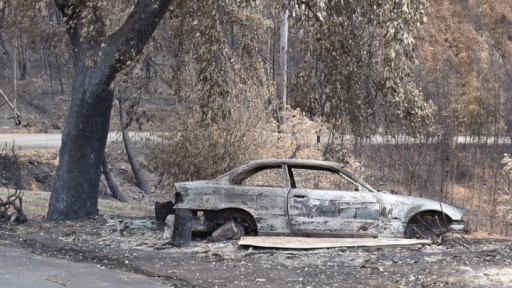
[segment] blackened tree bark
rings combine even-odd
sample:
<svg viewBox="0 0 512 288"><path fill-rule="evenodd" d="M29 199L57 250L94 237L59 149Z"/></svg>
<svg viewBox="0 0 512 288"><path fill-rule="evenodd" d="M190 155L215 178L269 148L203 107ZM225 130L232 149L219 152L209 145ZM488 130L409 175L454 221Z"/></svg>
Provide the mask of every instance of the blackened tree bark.
<svg viewBox="0 0 512 288"><path fill-rule="evenodd" d="M119 108L120 122L123 140L125 148L126 154L128 158L132 171L137 183L136 182L137 187L145 193L149 193L151 188L148 182L144 176L137 161L134 156L131 139L129 133L128 128L132 120L127 121L127 116L123 104L127 100L125 88L120 94L118 102L119 104Z"/></svg>
<svg viewBox="0 0 512 288"><path fill-rule="evenodd" d="M59 154L59 162L52 190L47 217L48 220L70 220L98 214L98 191L101 174L101 165L109 129L110 115L113 102L113 93L109 88L117 73L123 69L125 65L139 55L145 46L173 0L138 0L125 21L114 33L106 36L105 27L94 1L80 0L55 0L56 5L66 19L66 29L71 42L75 72L72 91L72 98L62 137L62 144Z"/></svg>
<svg viewBox="0 0 512 288"><path fill-rule="evenodd" d="M127 198L124 195L119 188L112 175L110 171L106 154L104 154L102 162L102 172L106 182L113 197L121 202L127 202Z"/></svg>

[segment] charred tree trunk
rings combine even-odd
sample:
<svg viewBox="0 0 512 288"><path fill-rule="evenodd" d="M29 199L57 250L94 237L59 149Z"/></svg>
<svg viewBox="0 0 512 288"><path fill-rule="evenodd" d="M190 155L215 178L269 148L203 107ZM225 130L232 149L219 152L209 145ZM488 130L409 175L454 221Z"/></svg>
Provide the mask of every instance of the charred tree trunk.
<svg viewBox="0 0 512 288"><path fill-rule="evenodd" d="M144 176L141 172L140 168L133 154L131 139L129 133L127 129L129 125L127 121L127 117L126 112L123 107L123 102L127 99L122 91L119 100L119 109L120 121L122 133L123 141L125 149L132 171L137 183L136 184L139 189L146 193L150 193L150 186L148 182Z"/></svg>
<svg viewBox="0 0 512 288"><path fill-rule="evenodd" d="M66 19L67 32L70 39L73 53L75 70L70 107L64 128L59 156L59 162L52 190L47 217L48 220L70 220L98 214L98 191L101 174L101 167L109 129L110 115L113 102L113 93L109 88L116 75L120 71L142 51L173 0L137 0L124 23L112 34L106 35L104 23L96 7L86 0L55 0L56 5ZM85 11L92 14L84 18ZM89 29L92 25L96 29Z"/></svg>
<svg viewBox="0 0 512 288"><path fill-rule="evenodd" d="M59 165L56 172L56 176L52 190L48 214L48 220L61 219L75 219L90 215L98 214L98 190L101 173L100 169L108 135L113 93L108 86L100 83L92 83L86 86L86 77L75 77L75 84L73 88L72 100L62 138L62 143L59 153ZM79 71L76 71L77 75L81 76ZM87 89L94 87L97 89Z"/></svg>
<svg viewBox="0 0 512 288"><path fill-rule="evenodd" d="M106 155L104 154L102 162L102 172L113 197L121 202L127 202L127 200L123 193L119 190L118 186L113 177L108 167L108 161Z"/></svg>

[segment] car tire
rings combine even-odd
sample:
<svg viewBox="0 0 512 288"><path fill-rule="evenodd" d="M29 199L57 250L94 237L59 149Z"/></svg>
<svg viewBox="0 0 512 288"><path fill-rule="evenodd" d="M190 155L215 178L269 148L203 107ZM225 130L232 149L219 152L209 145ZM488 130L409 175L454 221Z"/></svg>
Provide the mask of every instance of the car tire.
<svg viewBox="0 0 512 288"><path fill-rule="evenodd" d="M238 222L234 222L235 226L238 231L237 234L230 238L233 240L238 240L242 237L246 235L246 230L243 224Z"/></svg>
<svg viewBox="0 0 512 288"><path fill-rule="evenodd" d="M433 244L437 244L438 240L437 234L430 230L426 230L421 233L427 238L427 240L433 241L432 242Z"/></svg>

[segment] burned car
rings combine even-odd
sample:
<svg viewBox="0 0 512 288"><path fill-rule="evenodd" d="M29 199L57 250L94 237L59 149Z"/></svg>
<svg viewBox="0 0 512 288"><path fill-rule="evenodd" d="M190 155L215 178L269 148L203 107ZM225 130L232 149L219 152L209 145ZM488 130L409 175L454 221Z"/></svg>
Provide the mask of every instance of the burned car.
<svg viewBox="0 0 512 288"><path fill-rule="evenodd" d="M379 191L344 169L340 164L325 161L290 159L273 159L252 161L212 180L175 183L173 195L174 209L189 209L200 224L194 227L195 232L212 233L228 221L235 224L241 235L313 236L318 237L380 237L435 238L444 230L466 232L466 224L463 219L463 215L467 210L461 207L421 198L396 195Z"/></svg>

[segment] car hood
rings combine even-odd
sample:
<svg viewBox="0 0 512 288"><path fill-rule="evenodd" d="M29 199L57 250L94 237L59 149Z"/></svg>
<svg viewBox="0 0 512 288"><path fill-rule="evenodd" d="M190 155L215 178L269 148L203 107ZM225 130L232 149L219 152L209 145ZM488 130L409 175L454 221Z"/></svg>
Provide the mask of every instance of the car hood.
<svg viewBox="0 0 512 288"><path fill-rule="evenodd" d="M418 212L429 210L443 212L453 220L461 220L464 212L468 210L462 207L437 201L423 198L399 195L392 194L388 192L378 192L381 203L381 216L387 217L398 218L405 222L407 221Z"/></svg>

